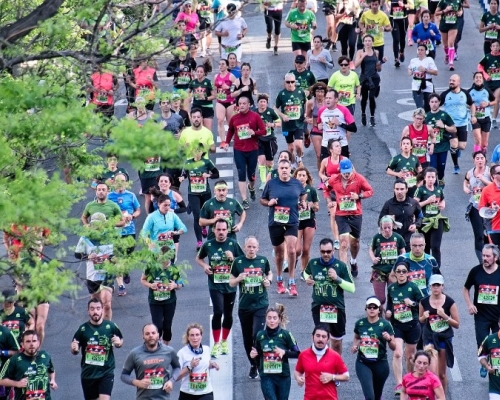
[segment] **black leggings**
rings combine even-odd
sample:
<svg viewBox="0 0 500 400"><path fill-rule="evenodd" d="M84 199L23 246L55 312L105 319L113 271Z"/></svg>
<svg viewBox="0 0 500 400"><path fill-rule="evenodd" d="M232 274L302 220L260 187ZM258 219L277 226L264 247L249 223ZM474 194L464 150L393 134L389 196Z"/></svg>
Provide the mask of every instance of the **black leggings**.
<svg viewBox="0 0 500 400"><path fill-rule="evenodd" d="M245 350L247 357L252 365L257 365L257 358L254 359L250 357L250 353L254 345L254 341L257 333L265 328L266 312L266 308L263 308L255 310L238 310L238 316L240 320L243 338L243 342Z"/></svg>
<svg viewBox="0 0 500 400"><path fill-rule="evenodd" d="M485 229L484 222L483 218L479 215L479 211L475 207L471 207L469 213L469 219L472 226L474 237L474 247L476 255L480 263L482 263L482 251L484 244L488 242L487 237L486 239L484 235Z"/></svg>
<svg viewBox="0 0 500 400"><path fill-rule="evenodd" d="M160 337L162 337L164 341L170 342L172 338L172 330L171 330L173 318L175 313L176 305L176 301L170 303L164 304L149 304L150 312L153 324L157 327Z"/></svg>
<svg viewBox="0 0 500 400"><path fill-rule="evenodd" d="M192 194L188 194L189 207L193 214L193 225L197 241L202 241L202 229L199 224L200 212L201 208L204 204L207 201L212 197L209 191L208 193L198 195Z"/></svg>
<svg viewBox="0 0 500 400"><path fill-rule="evenodd" d="M267 11L265 14L266 31L269 37L270 36L272 32L273 22L274 24L274 34L276 35L280 35L281 29L282 16L283 14L282 10L275 10L271 11Z"/></svg>
<svg viewBox="0 0 500 400"><path fill-rule="evenodd" d="M363 362L357 359L355 365L356 374L361 384L363 393L365 400L380 400L382 396L384 385L390 373L389 366L387 360L371 362Z"/></svg>
<svg viewBox="0 0 500 400"><path fill-rule="evenodd" d="M380 77L376 77L372 79L375 88L369 89L369 85L367 81L363 82L361 89L361 110L364 115L366 112L366 107L369 98L370 115L375 116L376 102L375 100L378 95L380 91Z"/></svg>
<svg viewBox="0 0 500 400"><path fill-rule="evenodd" d="M395 59L399 59L399 54L404 52L405 48L406 40L406 34L407 30L408 22L407 18L399 19L395 19L391 18L390 21L391 21L392 31L391 30L393 41L393 51Z"/></svg>
<svg viewBox="0 0 500 400"><path fill-rule="evenodd" d="M355 31L355 25L344 24L340 30L338 34L338 39L341 44L341 54L344 56L349 56L350 60L354 60L354 56L356 49L356 44L357 34Z"/></svg>
<svg viewBox="0 0 500 400"><path fill-rule="evenodd" d="M212 330L220 330L222 327L229 330L231 329L233 322L233 316L232 316L234 304L236 296L236 292L224 293L214 289L210 289L209 291L213 306Z"/></svg>
<svg viewBox="0 0 500 400"><path fill-rule="evenodd" d="M441 248L440 250L444 230L443 221L439 219L438 228L436 229L431 229L427 232L422 232L424 235L426 244L425 247L425 253L430 254L435 258L439 267L441 267Z"/></svg>

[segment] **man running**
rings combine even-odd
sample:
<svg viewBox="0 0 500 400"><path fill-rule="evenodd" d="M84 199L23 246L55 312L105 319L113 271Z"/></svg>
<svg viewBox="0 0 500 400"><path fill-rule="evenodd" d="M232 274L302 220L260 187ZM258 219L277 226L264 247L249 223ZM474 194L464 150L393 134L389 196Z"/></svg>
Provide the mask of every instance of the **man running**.
<svg viewBox="0 0 500 400"><path fill-rule="evenodd" d="M413 145L412 140L409 136L405 136L400 140L401 153L393 157L386 169L386 173L389 175L405 181L408 189L408 196L412 198L417 188L417 175L423 170L417 156L412 154L412 149ZM384 214L388 216L392 214Z"/></svg>
<svg viewBox="0 0 500 400"><path fill-rule="evenodd" d="M212 132L203 126L202 110L199 108L193 108L191 111L191 118L192 126L183 129L179 138L179 144L187 147L186 154L194 154L194 150L198 149L202 145L205 152L205 158L208 158L208 153L215 153L216 148Z"/></svg>
<svg viewBox="0 0 500 400"><path fill-rule="evenodd" d="M82 354L81 365L81 383L85 400L110 400L114 382L115 359L112 347L119 348L123 346L123 337L119 328L111 321L104 319L104 312L103 303L98 299L89 299L88 306L89 321L81 325L75 333L71 345L71 350L72 354L77 355L81 349Z"/></svg>
<svg viewBox="0 0 500 400"><path fill-rule="evenodd" d="M286 17L285 26L291 30L292 51L295 56L301 55L304 56L307 62L307 53L311 48L311 30L316 29L317 27L315 14L310 10L306 10L306 0L298 0L297 7L291 10Z"/></svg>
<svg viewBox="0 0 500 400"><path fill-rule="evenodd" d="M234 3L229 3L226 7L228 15L227 17L218 23L214 31L216 35L221 38L221 44L222 48L221 59L228 59L228 54L233 53L236 55L238 61L241 61L242 57L242 40L246 35L248 28L244 19L240 16Z"/></svg>
<svg viewBox="0 0 500 400"><path fill-rule="evenodd" d="M487 232L492 243L498 246L500 245L500 213L497 212L500 208L500 165L493 165L490 169L490 174L492 178L493 182L487 186L482 190L479 205L479 210L486 207L492 211L496 211L496 213L491 220L491 229Z"/></svg>
<svg viewBox="0 0 500 400"><path fill-rule="evenodd" d="M306 200L307 196L305 189L299 181L291 176L291 166L289 161L285 160L281 160L278 165L279 177L268 181L265 187L260 201L263 206L269 207L268 222L270 239L274 249L277 272L277 290L280 295L286 293L282 275L283 270L284 252L286 247L288 256L289 276L289 294L292 296L297 296L296 286L294 277L296 261L296 250L298 234L299 218L299 202L303 204Z"/></svg>
<svg viewBox="0 0 500 400"><path fill-rule="evenodd" d="M173 389L174 382L179 374L180 370L180 364L176 353L173 348L162 343L160 337L157 327L153 323L148 323L143 327L142 332L144 343L131 351L127 357L124 364L121 375L121 381L129 385L137 387L136 400L148 399L168 400ZM134 370L135 379L130 375Z"/></svg>
<svg viewBox="0 0 500 400"><path fill-rule="evenodd" d="M109 189L107 183L99 182L96 187L96 195L95 200L87 204L84 209L81 219L84 225L88 226L90 222L89 217L96 213L101 213L109 220L114 218L117 222L115 226L118 227L123 227L127 221L122 217L122 213L118 205L108 199Z"/></svg>

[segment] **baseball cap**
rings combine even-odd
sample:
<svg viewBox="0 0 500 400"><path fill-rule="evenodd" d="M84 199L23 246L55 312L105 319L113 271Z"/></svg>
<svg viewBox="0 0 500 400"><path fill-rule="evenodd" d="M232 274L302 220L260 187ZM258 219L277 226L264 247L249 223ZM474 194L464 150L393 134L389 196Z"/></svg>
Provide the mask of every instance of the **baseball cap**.
<svg viewBox="0 0 500 400"><path fill-rule="evenodd" d="M1 292L5 302L15 302L17 295L16 291L12 289L7 289Z"/></svg>
<svg viewBox="0 0 500 400"><path fill-rule="evenodd" d="M434 284L439 284L444 285L444 278L442 275L438 274L435 274L431 276L429 280L429 286L431 286Z"/></svg>
<svg viewBox="0 0 500 400"><path fill-rule="evenodd" d="M343 173L349 173L353 171L353 167L352 163L349 159L345 158L340 161L340 172Z"/></svg>
<svg viewBox="0 0 500 400"><path fill-rule="evenodd" d="M369 297L368 297L365 304L367 306L373 304L377 305L379 307L381 306L381 302L380 301L377 297L373 296Z"/></svg>
<svg viewBox="0 0 500 400"><path fill-rule="evenodd" d="M295 59L295 63L304 63L306 60L304 56L302 55L297 55Z"/></svg>

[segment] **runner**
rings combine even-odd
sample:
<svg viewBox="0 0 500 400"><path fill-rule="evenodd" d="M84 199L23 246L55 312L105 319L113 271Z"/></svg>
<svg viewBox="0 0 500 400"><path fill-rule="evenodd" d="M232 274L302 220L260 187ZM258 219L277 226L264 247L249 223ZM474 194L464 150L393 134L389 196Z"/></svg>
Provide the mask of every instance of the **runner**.
<svg viewBox="0 0 500 400"><path fill-rule="evenodd" d="M285 137L289 152L292 156L291 161L295 167L302 162L303 151L304 127L304 105L307 99L305 92L296 85L296 76L292 73L287 73L284 78L285 84L285 88L278 93L275 102L274 109L280 117L282 121L282 131Z"/></svg>
<svg viewBox="0 0 500 400"><path fill-rule="evenodd" d="M238 80L241 76L241 74L240 61L235 53L230 53L227 55L227 59L229 63L229 70Z"/></svg>
<svg viewBox="0 0 500 400"><path fill-rule="evenodd" d="M484 55L490 53L491 45L491 41L496 39L497 40L499 39L498 32L500 29L500 16L498 13L498 0L490 0L489 5L489 10L482 15L481 20L479 26L479 32L484 34L484 40L483 49Z"/></svg>
<svg viewBox="0 0 500 400"><path fill-rule="evenodd" d="M256 361L259 367L262 392L265 398L280 400L288 400L290 391L291 383L289 359L298 357L300 353L298 346L294 337L288 330L285 330L288 319L285 311L285 307L281 304L276 304L276 307L270 307L266 310L265 317L265 328L258 332L255 338L255 344L250 353L250 357Z"/></svg>
<svg viewBox="0 0 500 400"><path fill-rule="evenodd" d="M336 43L338 34L337 30L338 6L338 0L328 0L323 2L322 10L325 16L326 24L326 33L324 41L326 44L325 48L328 52L330 49L335 52L337 51Z"/></svg>
<svg viewBox="0 0 500 400"><path fill-rule="evenodd" d="M432 20L430 11L424 9L421 13L421 22L415 25L412 31L412 39L414 43L425 45L427 50L427 55L433 59L435 59L436 53L436 47L438 42L441 43L441 35L438 28L431 20ZM439 0L431 0L431 9L434 3L437 6Z"/></svg>
<svg viewBox="0 0 500 400"><path fill-rule="evenodd" d="M251 108L255 106L254 97L258 92L257 88L257 84L255 80L250 77L251 69L251 65L246 62L241 64L241 71L240 75L236 80L231 88L231 93L236 99L237 104L240 97L247 97L250 101Z"/></svg>
<svg viewBox="0 0 500 400"><path fill-rule="evenodd" d="M331 348L341 355L342 353L342 342L345 335L346 315L344 292L354 293L355 287L351 274L345 263L334 257L333 240L326 238L321 240L319 245L320 257L311 259L307 265L303 274L307 285L313 286L312 297L312 315L314 323L316 326L320 323L325 324L331 343Z"/></svg>
<svg viewBox="0 0 500 400"><path fill-rule="evenodd" d="M11 394L15 400L40 398L46 400L51 400L50 389L57 390L58 386L55 379L56 375L51 356L45 351L40 349L40 343L36 332L32 330L26 330L22 336L22 351L16 357L12 357L5 362L0 373L0 385L14 388Z"/></svg>
<svg viewBox="0 0 500 400"><path fill-rule="evenodd" d="M192 58L187 54L182 53L182 54L175 55L173 60L168 63L167 68L167 77L173 76L173 83L174 91L183 90L187 90L191 81L192 81L196 67L196 60Z"/></svg>
<svg viewBox="0 0 500 400"><path fill-rule="evenodd" d="M126 358L121 375L121 381L129 385L137 387L136 400L141 400L147 398L162 400L170 399L170 394L172 391L175 379L179 375L180 369L179 359L172 348L160 342L160 335L157 328L154 324L148 323L142 329L143 344L133 349ZM135 380L131 375L134 371Z"/></svg>
<svg viewBox="0 0 500 400"><path fill-rule="evenodd" d="M500 384L497 361L499 356L498 349L498 333L493 333L484 339L478 352L478 359L482 369L486 369L489 381L488 389L489 395L489 399L492 400L500 396ZM499 322L500 324L500 317Z"/></svg>
<svg viewBox="0 0 500 400"><path fill-rule="evenodd" d="M400 141L401 153L392 158L387 167L386 170L387 175L396 177L396 179L400 179L404 181L408 190L407 195L409 197L413 197L417 188L417 175L423 171L418 158L412 152L413 144L411 138L405 135Z"/></svg>
<svg viewBox="0 0 500 400"><path fill-rule="evenodd" d="M191 400L195 399L204 400L213 400L213 389L210 370L214 369L219 370L219 365L210 359L210 347L202 345L203 327L195 322L187 326L186 332L183 336L183 342L185 346L179 350L177 354L181 368L180 374L177 380L182 379L179 400Z"/></svg>
<svg viewBox="0 0 500 400"><path fill-rule="evenodd" d="M192 99L191 118L195 110L201 110L203 126L211 131L212 127L212 123L214 115L213 100L216 99L216 92L211 81L206 77L212 70L212 66L210 61L208 58L203 64L197 66L195 72L196 78L190 82L187 91ZM192 121L193 126L195 125L193 119Z"/></svg>
<svg viewBox="0 0 500 400"><path fill-rule="evenodd" d="M386 291L389 284L389 276L395 261L399 255L405 254L405 242L402 236L397 233L393 232L395 222L391 215L385 215L379 221L379 233L373 236L371 244L369 248L369 255L373 263L371 277L370 281L372 284L375 295L380 301L382 308L386 301Z"/></svg>
<svg viewBox="0 0 500 400"><path fill-rule="evenodd" d="M218 128L218 132L221 142L225 142L225 134L224 121L230 122L229 121L234 113L235 104L235 100L231 95L231 88L236 79L228 70L229 63L224 59L219 60L219 73L214 76L214 86L217 92L216 103L216 112Z"/></svg>
<svg viewBox="0 0 500 400"><path fill-rule="evenodd" d="M151 67L148 62L148 60L142 60L137 68L133 69L133 79L129 79L127 83L133 88L135 89L135 102L137 103L138 98L144 99L146 104L145 106L147 110L152 111L155 104L155 92L158 88L158 81L156 69Z"/></svg>
<svg viewBox="0 0 500 400"><path fill-rule="evenodd" d="M441 32L445 57L444 63L449 65L449 70L454 72L455 46L455 42L458 32L458 17L463 14L462 1L460 0L440 0L434 15L442 17L441 18L439 26L439 31Z"/></svg>
<svg viewBox="0 0 500 400"><path fill-rule="evenodd" d="M493 102L487 106L493 105L493 113L492 117L494 129L498 128L496 119L497 119L499 107L498 103L500 96L500 74L497 72L500 67L500 43L497 39L491 40L491 52L485 55L478 64L478 73L474 74L474 78L478 74L482 72L483 84L486 79L486 88L494 95L494 99L491 99L491 96L488 96L487 102ZM480 119L484 118L481 114L482 108L485 108L484 104L478 111L478 106L476 103L476 118ZM486 145L487 143L487 137L486 139Z"/></svg>
<svg viewBox="0 0 500 400"><path fill-rule="evenodd" d="M495 213L491 218L491 226L488 231L490 242L498 246L500 245L500 214L498 214L498 210L500 207L500 165L493 165L490 169L490 175L492 178L492 183L486 186L482 191L479 203L479 211L483 208L488 208L490 212Z"/></svg>
<svg viewBox="0 0 500 400"><path fill-rule="evenodd" d="M314 75L307 67L307 57L301 55L295 56L295 69L288 70L288 73L294 75L296 79L296 88L302 89L308 98L310 94L310 87L316 83L316 79ZM307 53L309 54L310 49Z"/></svg>
<svg viewBox="0 0 500 400"><path fill-rule="evenodd" d="M262 194L260 202L264 207L269 207L268 222L270 239L274 249L277 272L277 290L280 295L286 293L282 275L283 270L284 252L285 247L287 247L289 274L289 294L292 296L297 296L295 280L296 251L299 223L299 203L303 204L306 200L307 194L300 181L290 176L291 167L289 161L281 160L278 164L279 177L276 179L271 179L266 185Z"/></svg>
<svg viewBox="0 0 500 400"><path fill-rule="evenodd" d="M315 35L313 39L313 48L307 52L308 68L315 78L315 80L327 84L331 74L329 70L333 69L334 64L331 56L329 51L323 48L322 43L323 38L319 35Z"/></svg>
<svg viewBox="0 0 500 400"><path fill-rule="evenodd" d="M269 95L265 93L258 93L257 104L259 106L252 108L252 111L257 112L260 116L266 127L266 135L259 137L258 167L260 182L259 191L263 190L267 181L267 175L273 168L273 160L278 148L277 140L274 132L275 128L281 127L281 121L278 115L272 108L268 107L269 99Z"/></svg>
<svg viewBox="0 0 500 400"><path fill-rule="evenodd" d="M489 223L479 215L479 202L483 189L491 183L490 169L486 164L486 156L480 151L473 153L474 167L466 173L465 179L463 185L463 189L466 194L470 195L469 202L466 213L467 218L471 223L474 235L474 249L479 262L481 263L483 258L482 253L484 244L489 242L486 233L488 230Z"/></svg>
<svg viewBox="0 0 500 400"><path fill-rule="evenodd" d="M234 159L238 174L238 186L244 209L248 209L250 207L247 195L247 188L252 201L256 201L255 174L257 165L258 157L259 136L266 136L266 128L259 114L250 110L250 100L246 97L239 97L238 104L238 113L233 116L229 122L229 126L227 134L226 141L221 144L221 148L227 151L232 138L234 137Z"/></svg>
<svg viewBox="0 0 500 400"><path fill-rule="evenodd" d="M119 173L123 173L128 177L128 173L124 167L118 167L118 162L119 160L118 155L109 153L106 156L107 168L102 175L102 176L93 181L92 188L97 188L97 181L104 181L109 187L113 186L114 182L115 175Z"/></svg>
<svg viewBox="0 0 500 400"><path fill-rule="evenodd" d="M338 20L338 39L341 44L341 52L342 56L347 57L353 61L356 48L357 35L356 30L358 24L358 20L361 10L360 4L358 0L341 0L339 6L339 10L336 16ZM354 64L351 60L350 69L354 69Z"/></svg>
<svg viewBox="0 0 500 400"><path fill-rule="evenodd" d="M417 108L424 108L426 112L430 112L429 99L430 94L434 92L434 86L432 82L432 76L438 76L438 69L432 58L426 55L427 47L424 43L417 45L417 57L412 59L408 67L408 75L412 76L412 95Z"/></svg>
<svg viewBox="0 0 500 400"><path fill-rule="evenodd" d="M221 43L222 49L221 58L227 60L229 53L235 53L237 60L242 60L242 40L246 35L248 28L246 22L240 15L235 4L233 3L228 3L226 9L228 14L227 17L218 23L214 31L217 37L221 37Z"/></svg>
<svg viewBox="0 0 500 400"><path fill-rule="evenodd" d="M356 321L354 329L354 338L351 350L353 354L357 353L356 364L356 373L361 385L365 399L381 399L385 383L389 375L389 365L387 359L387 345L393 352L396 348L396 343L394 339L394 331L391 324L387 321L380 317L381 311L381 303L376 297L372 296L367 299L365 305L366 317Z"/></svg>
<svg viewBox="0 0 500 400"><path fill-rule="evenodd" d="M210 47L212 42L211 25L213 24L212 5L212 0L199 0L197 3L196 9L200 23L199 30L199 34L201 37L201 52L200 57L211 56L211 51Z"/></svg>
<svg viewBox="0 0 500 400"><path fill-rule="evenodd" d="M392 29L391 33L393 41L393 51L396 69L400 67L401 63L405 61L405 57L404 53L406 41L407 30L409 26L408 22L409 18L408 14L412 5L408 0L392 0L386 3L386 11L389 15L390 22ZM412 37L410 33L408 37ZM412 15L413 19L414 21L414 15ZM412 22L411 26L413 26Z"/></svg>
<svg viewBox="0 0 500 400"><path fill-rule="evenodd" d="M498 101L492 91L484 86L484 72L475 72L473 76L474 81L473 85L469 90L469 94L474 101L476 112L476 122L472 124L474 141L474 152L481 151L486 154L491 126L491 106L493 106L493 112L495 112L495 108L497 108ZM498 91L500 94L500 87ZM500 46L498 44L494 46Z"/></svg>
<svg viewBox="0 0 500 400"><path fill-rule="evenodd" d="M214 343L211 352L212 358L217 358L220 354L225 355L229 354L229 345L227 341L232 327L233 321L232 313L236 296L236 288L229 286L231 264L235 258L244 254L238 243L234 240L227 237L229 224L225 219L219 219L215 225L215 239L209 240L202 245L196 257L196 262L204 271L208 279L208 286L211 300L213 305L212 332ZM208 263L203 261L208 257ZM221 326L222 328L222 343L221 340Z"/></svg>
<svg viewBox="0 0 500 400"><path fill-rule="evenodd" d="M338 65L340 66L340 70L333 73L328 81L328 87L336 90L339 94L339 104L348 108L352 115L354 116L356 101L361 98L361 88L358 74L353 70L351 69L350 65L354 66L350 58L341 55L338 60Z"/></svg>
<svg viewBox="0 0 500 400"><path fill-rule="evenodd" d="M185 104L190 102L189 96L186 91L182 90L183 91L179 90L171 94L171 110L175 113L179 115L183 118L184 126L186 127L190 127L191 123L188 112L185 110L190 108ZM181 103L183 104L181 109Z"/></svg>
<svg viewBox="0 0 500 400"><path fill-rule="evenodd" d="M425 117L425 124L432 127L436 138L436 143L434 146L433 152L430 156L430 166L437 169L438 173L438 186L444 188L445 184L444 178L448 152L452 149L456 150L458 147L457 129L453 120L448 113L440 109L440 97L435 92L429 95L430 110Z"/></svg>
<svg viewBox="0 0 500 400"><path fill-rule="evenodd" d="M287 150L281 150L278 155L278 163L277 163L279 166L279 162L283 160L287 161L291 164L291 153ZM272 179L274 179L279 177L279 169L278 167L273 169L268 173L267 178L267 182ZM292 174L296 170L292 168L291 173Z"/></svg>
<svg viewBox="0 0 500 400"><path fill-rule="evenodd" d="M180 11L175 19L175 22L184 21L186 25L186 33L190 33L195 34L200 25L200 23L198 15L195 11L192 6L192 1L188 0L182 4L181 13Z"/></svg>
<svg viewBox="0 0 500 400"><path fill-rule="evenodd" d="M200 144L203 145L205 154L203 158L208 158L208 153L215 153L216 149L211 128L204 127L205 118L203 117L204 109L192 107L190 115L191 115L192 126L186 128L182 130L179 140L179 145L187 147L186 153L191 154L198 149Z"/></svg>
<svg viewBox="0 0 500 400"><path fill-rule="evenodd" d="M248 375L250 379L255 379L259 376L258 367L258 360L251 356L251 352L257 336L258 332L264 329L266 320L266 310L269 305L267 289L271 286L273 276L269 262L266 257L258 255L259 247L259 243L255 237L250 236L245 239L244 249L245 254L234 259L231 266L231 275L229 281L230 287L239 287L239 297L238 316L240 321L244 348L251 365L250 371Z"/></svg>
<svg viewBox="0 0 500 400"><path fill-rule="evenodd" d="M421 323L425 323L423 330L423 339L424 345L429 345L433 348L438 351L438 358L437 373L446 394L447 388L447 367L453 368L454 362L452 338L454 337L453 329L458 329L460 324L458 308L454 300L449 296L444 293L444 279L442 275L436 274L429 279L430 295L421 300L419 307L419 319Z"/></svg>
<svg viewBox="0 0 500 400"><path fill-rule="evenodd" d="M311 49L311 30L316 29L317 27L315 14L311 11L306 9L306 0L298 0L297 4L297 8L291 9L286 18L285 25L287 28L291 29L291 34L292 50L295 57L300 55L304 57L304 62L307 62L307 51Z"/></svg>
<svg viewBox="0 0 500 400"><path fill-rule="evenodd" d="M215 239L214 226L218 219L224 219L228 221L229 229L228 237L236 240L236 233L240 231L246 219L246 212L237 200L227 197L228 193L228 185L226 181L222 180L218 180L214 185L214 190L215 196L205 202L200 211L200 217L199 224L204 228L208 227L208 240ZM236 224L236 215L239 215L239 222Z"/></svg>
<svg viewBox="0 0 500 400"><path fill-rule="evenodd" d="M413 369L413 361L416 350L416 346L420 338L421 332L421 327L418 320L418 306L423 294L415 283L408 280L409 264L403 260L394 264L393 270L396 275L396 282L389 285L387 292L387 310L385 314L386 319L390 321L394 329L395 350L393 354L392 368L396 382L396 386L394 392L396 396L401 395L403 388L403 346L406 363L406 369L409 374Z"/></svg>
<svg viewBox="0 0 500 400"><path fill-rule="evenodd" d="M434 130L431 126L424 123L426 115L425 110L421 108L417 108L413 113L413 123L406 126L405 127L402 132L401 139L408 136L412 141L412 154L417 157L421 167L425 170L429 164L429 158L433 153L436 140L436 136Z"/></svg>
<svg viewBox="0 0 500 400"><path fill-rule="evenodd" d="M168 256L169 248L165 246L161 248L161 252L148 262L141 277L141 284L148 288L148 300L151 317L151 320L156 327L156 332L165 345L169 345L172 338L172 323L176 308L177 294L177 290L181 289L184 285L179 268L173 264Z"/></svg>
<svg viewBox="0 0 500 400"><path fill-rule="evenodd" d="M118 88L118 79L112 72L105 72L100 64L95 65L95 71L90 78L92 83L88 88L91 98L90 102L96 106L95 111L110 119L114 114L114 93Z"/></svg>
<svg viewBox="0 0 500 400"><path fill-rule="evenodd" d="M359 251L362 220L362 209L361 200L373 196L373 189L366 179L360 174L354 171L352 163L349 159L344 159L340 161L340 174L334 176L328 181L328 185L335 194L336 204L336 212L335 219L339 230L340 238L340 244L339 257L346 265L349 249L351 254L350 262L352 277L358 277L358 267L356 258Z"/></svg>
<svg viewBox="0 0 500 400"><path fill-rule="evenodd" d="M369 3L370 9L362 13L359 22L359 28L363 38L363 44L366 36L371 36L373 44L373 49L375 50L378 61L383 63L388 60L384 57L384 32L390 32L392 29L390 21L386 14L380 10L381 0L371 0Z"/></svg>
<svg viewBox="0 0 500 400"><path fill-rule="evenodd" d="M312 142L316 157L317 168L320 169L321 160L321 145L323 132L318 127L318 118L319 109L325 105L325 95L328 87L322 82L317 82L311 87L310 92L311 98L306 102L305 119L306 123L313 126L312 127L309 132L309 140ZM309 147L306 136L304 143L305 147Z"/></svg>
<svg viewBox="0 0 500 400"><path fill-rule="evenodd" d="M106 400L110 400L114 382L114 377L115 361L113 348L121 348L123 345L123 336L118 326L109 320L104 319L103 304L99 299L89 299L88 306L89 321L81 325L75 333L71 345L71 353L77 356L81 349L82 356L81 363L81 383L85 400L91 400L95 399Z"/></svg>
<svg viewBox="0 0 500 400"><path fill-rule="evenodd" d="M202 158L203 154L203 148L201 145L198 150L194 152L194 157L187 160L183 170L183 175L178 179L182 182L184 179L188 179L188 206L193 215L193 226L197 242L196 249L198 251L202 244L202 237L208 235L205 229L205 235L202 235L203 231L199 223L200 211L205 202L210 199L211 195L210 185L208 179L219 179L219 171L209 158Z"/></svg>
<svg viewBox="0 0 500 400"><path fill-rule="evenodd" d="M16 291L12 289L7 289L2 291L3 303L3 308L0 312L0 320L2 325L11 331L18 343L21 342L21 337L26 330L33 330L35 321L26 308L16 305L17 295Z"/></svg>
<svg viewBox="0 0 500 400"><path fill-rule="evenodd" d="M445 393L442 385L438 377L427 369L431 366L432 357L428 352L420 350L415 354L413 362L415 366L413 372L409 372L404 376L401 387L401 395L407 398L417 398L423 396L430 399L433 398L437 400L445 399Z"/></svg>
<svg viewBox="0 0 500 400"><path fill-rule="evenodd" d="M432 251L432 256L436 259L438 266L441 267L441 243L443 232L449 231L449 220L441 214L445 207L445 200L442 188L435 186L437 176L437 172L433 167L428 167L424 173L424 185L418 188L414 196L422 208L424 218L420 230L424 234L427 245L426 244L425 252L430 254Z"/></svg>
<svg viewBox="0 0 500 400"><path fill-rule="evenodd" d="M264 11L266 27L267 36L266 43L266 48L270 50L271 44L271 38L273 25L274 23L274 36L273 34L274 44L273 53L276 57L278 54L278 47L281 30L281 25L283 14L283 10L284 2L280 1L276 2L269 1L263 3L262 7Z"/></svg>

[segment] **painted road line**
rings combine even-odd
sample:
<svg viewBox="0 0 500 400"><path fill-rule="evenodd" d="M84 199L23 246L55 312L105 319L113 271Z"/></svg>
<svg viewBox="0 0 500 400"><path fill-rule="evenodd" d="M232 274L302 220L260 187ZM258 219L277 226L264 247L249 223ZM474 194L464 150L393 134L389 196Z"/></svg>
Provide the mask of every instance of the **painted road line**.
<svg viewBox="0 0 500 400"><path fill-rule="evenodd" d="M396 89L392 91L395 93L401 93L399 94L408 93L412 93L412 89ZM437 92L442 92L449 89L449 87L441 87L439 88L435 88L433 89Z"/></svg>
<svg viewBox="0 0 500 400"><path fill-rule="evenodd" d="M232 330L227 340L229 347L229 355L221 355L216 359L214 360L218 365L220 369L217 372L214 368L210 372L214 396L214 399L233 400L233 336ZM212 330L210 327L210 347L214 345ZM210 315L210 326L212 321L213 315Z"/></svg>
<svg viewBox="0 0 500 400"><path fill-rule="evenodd" d="M220 153L225 154L231 153L233 152L233 148L231 147L230 146L227 150L223 149L219 148L221 147L217 147L216 150L216 154L222 154Z"/></svg>
<svg viewBox="0 0 500 400"><path fill-rule="evenodd" d="M221 170L223 171L219 171L219 175L221 178L226 177L232 177L233 175L233 171L231 170Z"/></svg>
<svg viewBox="0 0 500 400"><path fill-rule="evenodd" d="M454 359L454 367L450 369L450 371L453 381L459 382L463 381L462 377L456 357Z"/></svg>
<svg viewBox="0 0 500 400"><path fill-rule="evenodd" d="M389 125L388 122L387 114L385 112L381 112L380 115L380 117L382 124L387 125Z"/></svg>
<svg viewBox="0 0 500 400"><path fill-rule="evenodd" d="M216 161L216 164L224 165L225 164L233 164L233 158L231 157L217 157L215 161Z"/></svg>

